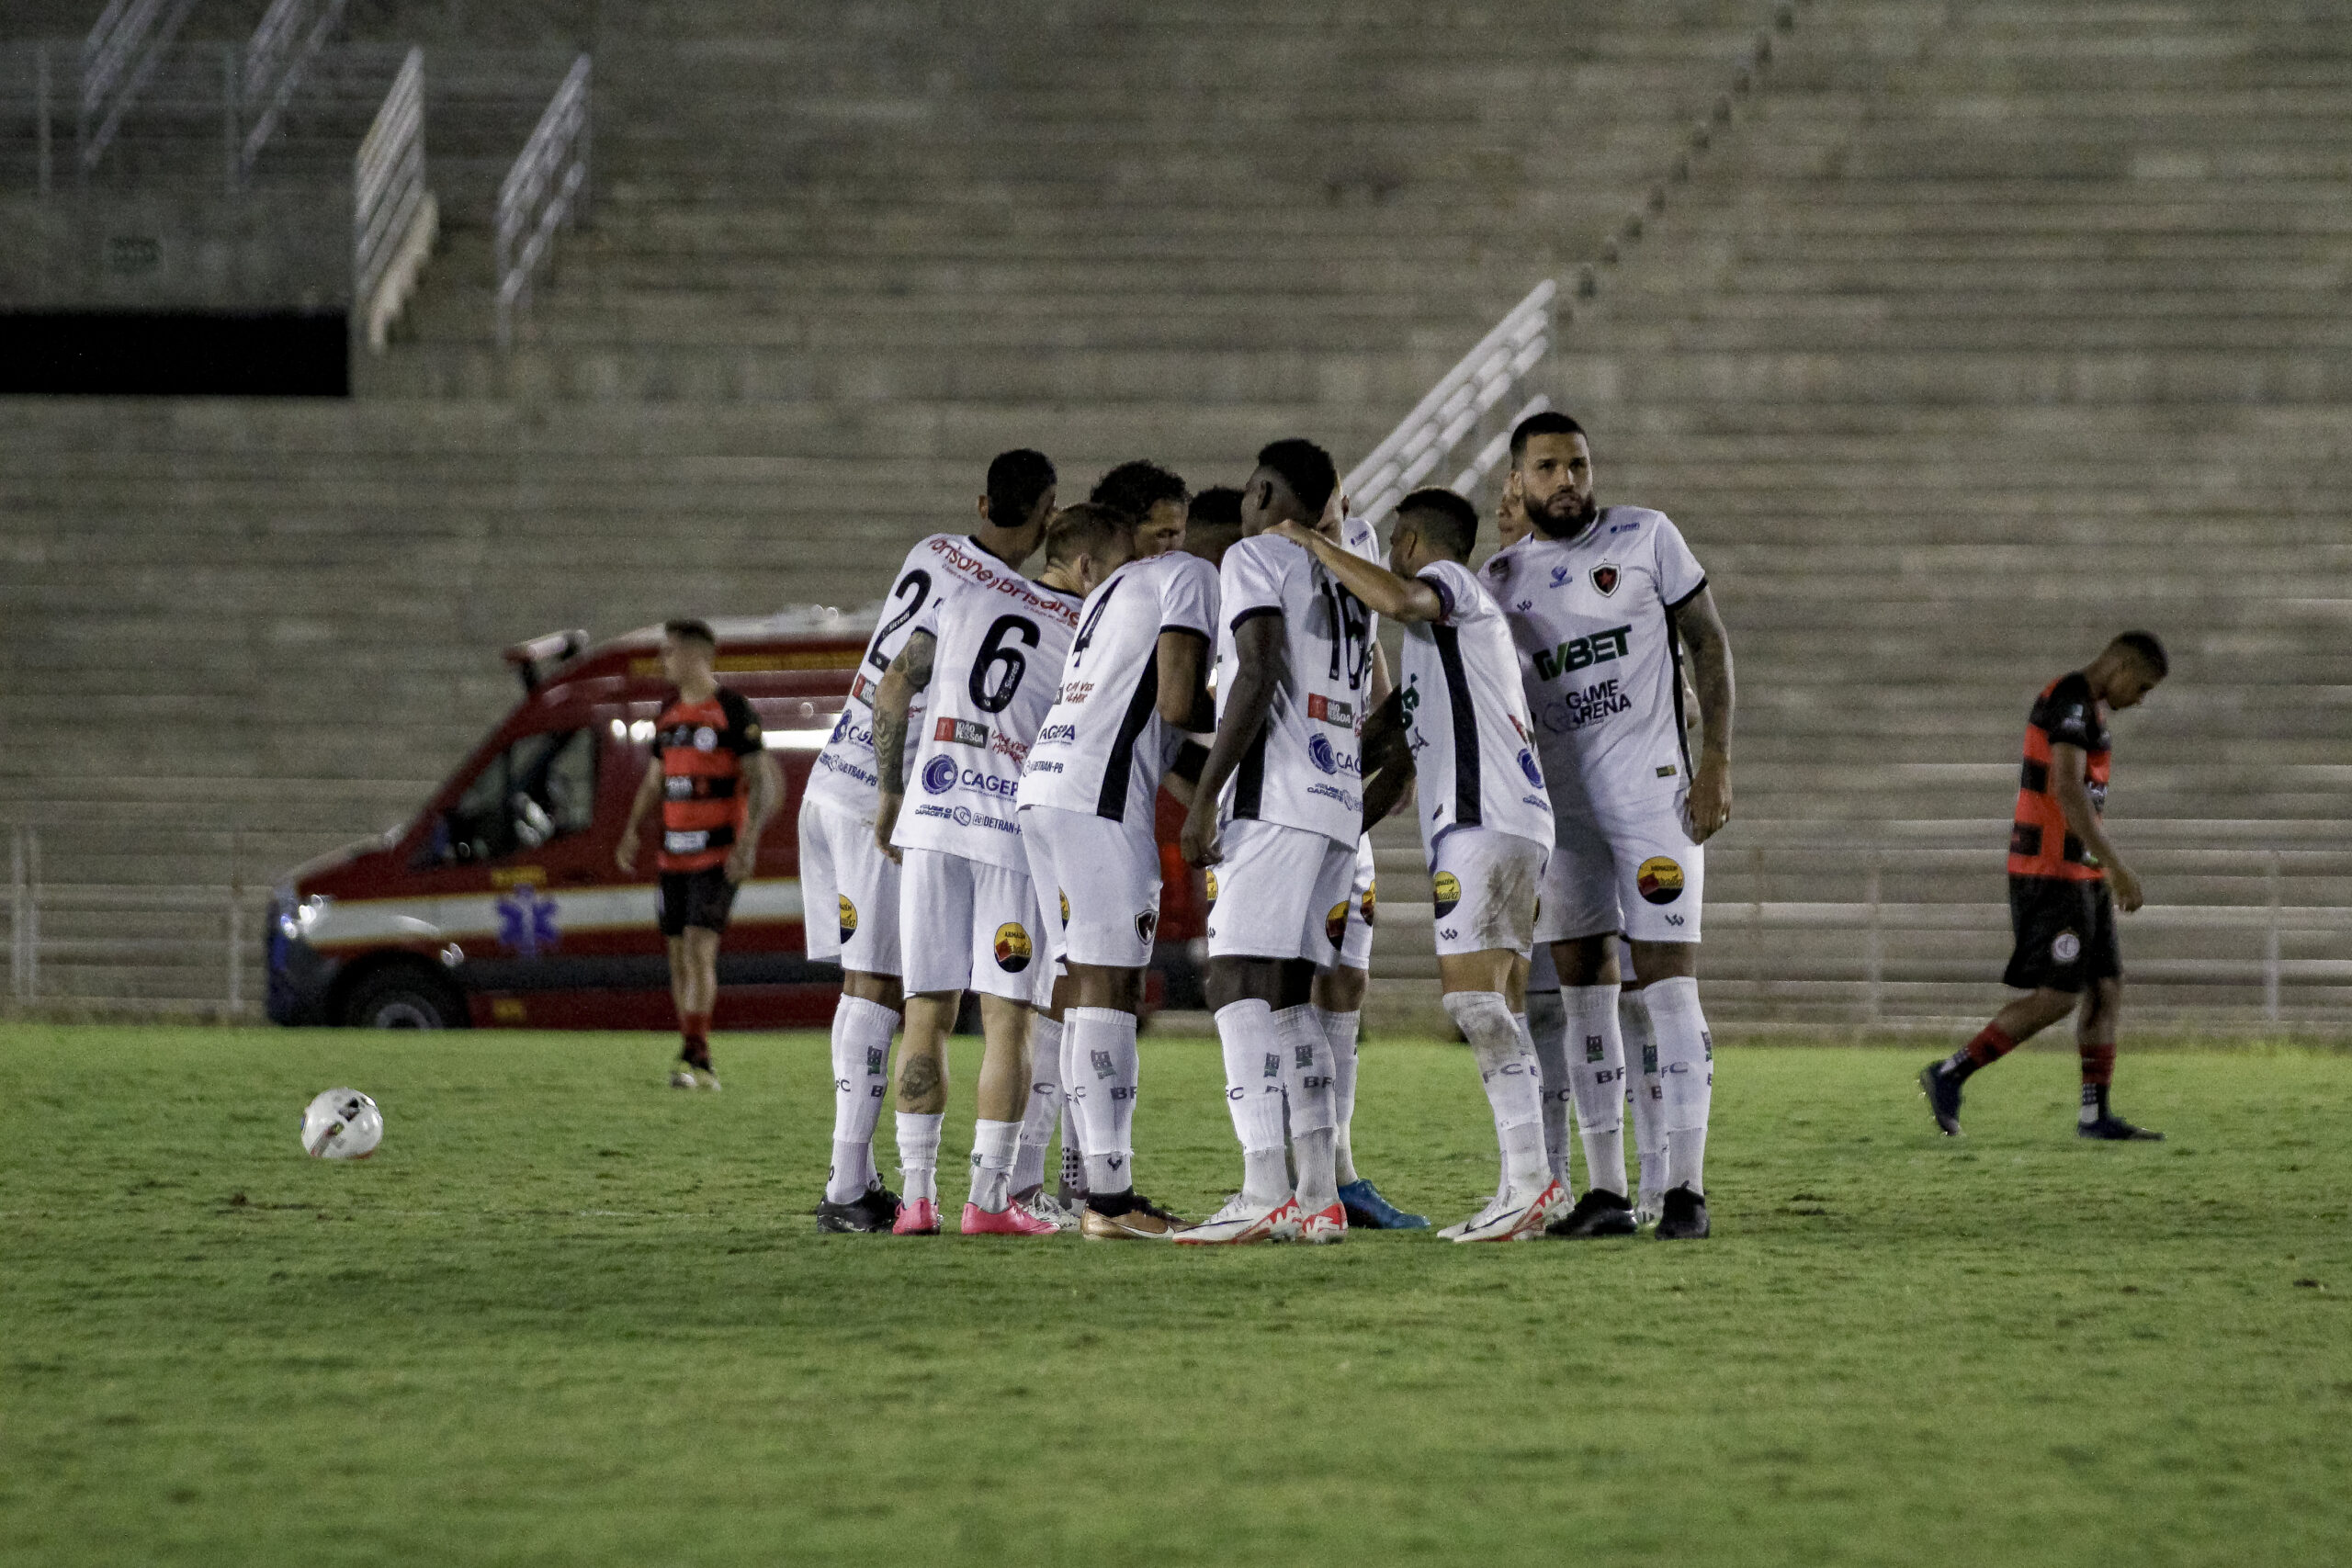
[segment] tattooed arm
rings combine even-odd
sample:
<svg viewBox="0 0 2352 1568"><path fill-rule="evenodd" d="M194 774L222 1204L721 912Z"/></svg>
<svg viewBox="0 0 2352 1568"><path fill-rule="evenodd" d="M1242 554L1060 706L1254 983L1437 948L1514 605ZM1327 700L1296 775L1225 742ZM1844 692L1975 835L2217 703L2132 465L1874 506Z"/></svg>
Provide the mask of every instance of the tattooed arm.
<svg viewBox="0 0 2352 1568"><path fill-rule="evenodd" d="M904 762L909 711L915 693L927 690L932 679L936 637L927 631L914 632L882 679L875 697L874 735L878 775L877 813L875 825L876 842L894 863L901 861L901 853L890 841L903 802Z"/></svg>

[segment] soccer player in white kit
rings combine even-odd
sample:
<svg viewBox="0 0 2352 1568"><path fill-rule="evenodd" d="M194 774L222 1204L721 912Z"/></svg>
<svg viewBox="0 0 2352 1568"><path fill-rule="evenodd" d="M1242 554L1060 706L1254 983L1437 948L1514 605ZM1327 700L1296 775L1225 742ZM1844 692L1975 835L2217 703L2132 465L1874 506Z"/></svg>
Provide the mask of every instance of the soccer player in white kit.
<svg viewBox="0 0 2352 1568"><path fill-rule="evenodd" d="M1512 485L1535 531L1487 562L1481 579L1511 620L1555 820L1556 844L1544 882L1536 939L1551 944L1574 1037L1597 1035L1620 1062L1618 933L1627 937L1657 1044L1668 1168L1659 1239L1699 1238L1709 1234L1702 1170L1712 1090L1712 1046L1694 979L1703 895L1703 844L1730 817L1729 752L1735 693L1731 650L1703 571L1670 520L1646 508L1597 506L1588 438L1572 418L1548 411L1523 420L1512 434ZM1702 716L1702 751L1694 768L1682 716L1679 643L1690 650ZM1631 1210L1630 1201L1598 1185L1614 1168L1623 1183L1622 1133L1614 1155L1598 1160L1590 1207Z"/></svg>
<svg viewBox="0 0 2352 1568"><path fill-rule="evenodd" d="M1361 744L1374 659L1370 612L1301 546L1264 531L1285 520L1307 525L1321 515L1337 483L1329 454L1301 439L1266 446L1244 492L1244 537L1227 550L1220 571L1216 730L1182 834L1187 862L1214 869L1206 984L1224 1049L1228 1107L1245 1157L1244 1187L1209 1221L1178 1236L1187 1245L1342 1240L1348 1221L1337 1191L1332 1045L1310 1002L1315 974L1335 956L1329 912L1348 899L1363 824ZM1297 1173L1295 1193L1283 1144L1285 1100Z"/></svg>
<svg viewBox="0 0 2352 1568"><path fill-rule="evenodd" d="M1536 757L1510 625L1466 564L1478 532L1476 509L1451 490L1427 488L1408 494L1397 508L1388 570L1314 532L1290 524L1276 531L1308 548L1323 568L1374 611L1404 622L1402 683L1383 730L1401 727L1403 745L1393 751L1368 739L1368 755L1394 755L1367 788L1366 823L1385 816L1411 777L1419 786L1418 815L1431 882L1443 1005L1472 1045L1505 1155L1501 1190L1476 1216L1440 1234L1461 1243L1532 1239L1566 1198L1548 1165L1543 1127L1540 1075L1531 1039L1507 1000L1516 969L1533 940L1539 887L1553 842L1553 810Z"/></svg>
<svg viewBox="0 0 2352 1568"><path fill-rule="evenodd" d="M1133 1122L1140 1089L1136 1027L1159 919L1161 864L1154 829L1158 792L1182 730L1207 723L1203 680L1218 613L1216 575L1194 556L1174 550L1127 561L1092 590L1082 607L1055 696L1024 766L1018 793L1019 820L1050 951L1068 974L1062 1029L1062 1089L1079 1131L1088 1177L1080 1235L1096 1240L1167 1240L1182 1221L1135 1190Z"/></svg>
<svg viewBox="0 0 2352 1568"><path fill-rule="evenodd" d="M877 688L934 594L960 572L1014 570L1035 552L1054 507L1056 475L1051 462L1036 451L1017 448L993 459L978 505L979 525L973 534L932 534L912 547L896 576L838 723L813 763L798 818L805 941L808 959L841 963L844 987L831 1026L836 1102L831 1168L817 1214L818 1229L830 1232L889 1232L899 1216L899 1200L880 1184L872 1158L872 1140L886 1090L891 1038L898 1029L903 995L900 980L899 870L876 844L874 830L879 777L874 751L873 712Z"/></svg>
<svg viewBox="0 0 2352 1568"><path fill-rule="evenodd" d="M1542 1070L1544 1136L1551 1172L1566 1185L1570 1178L1567 1139L1571 1107L1585 1148L1588 1182L1623 1195L1623 1123L1629 1107L1633 1121L1640 1180L1630 1228L1614 1209L1604 1205L1558 1215L1546 1232L1553 1236L1578 1238L1627 1234L1659 1218L1665 1187L1665 1139L1659 1124L1661 1099L1656 1047L1646 1006L1637 986L1621 986L1619 1004L1621 1055L1611 1055L1611 1040L1600 1034L1582 1034L1571 1053L1566 1007L1549 944L1535 944L1521 980L1524 1013ZM1496 513L1499 547L1507 547L1532 533L1514 479L1508 479ZM1633 974L1630 947L1620 936L1621 967ZM1685 678L1686 705L1695 710Z"/></svg>
<svg viewBox="0 0 2352 1568"><path fill-rule="evenodd" d="M1083 505L1058 512L1046 530L1046 571L1034 583L1010 571L953 584L935 598L886 679L876 707L876 749L882 782L875 829L878 846L902 865L900 925L906 1013L897 1134L906 1188L896 1235L936 1234L936 1171L948 1077L946 1042L966 988L978 992L984 1037L969 1197L960 1221L964 1235L1051 1235L1060 1227L1012 1202L1012 1167L1031 1088L1031 1011L1049 1003L1054 975L1014 811L1020 772L1053 695L1085 592L1127 558L1134 535L1125 517ZM900 772L913 692L930 696L911 768ZM918 792L910 810L897 781L910 776Z"/></svg>

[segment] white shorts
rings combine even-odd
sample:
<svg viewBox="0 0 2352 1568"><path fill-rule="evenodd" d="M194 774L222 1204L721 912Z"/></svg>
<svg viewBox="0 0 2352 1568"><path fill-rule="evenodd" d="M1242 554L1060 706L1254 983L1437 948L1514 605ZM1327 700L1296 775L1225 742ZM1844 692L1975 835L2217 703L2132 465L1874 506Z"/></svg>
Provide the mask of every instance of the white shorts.
<svg viewBox="0 0 2352 1568"><path fill-rule="evenodd" d="M1338 947L1335 966L1368 972L1377 901L1375 863L1368 834L1359 841L1343 937Z"/></svg>
<svg viewBox="0 0 2352 1568"><path fill-rule="evenodd" d="M900 908L904 989L910 996L975 990L1039 1006L1049 1000L1053 963L1040 937L1040 922L1030 876L1023 873L941 852L905 848Z"/></svg>
<svg viewBox="0 0 2352 1568"><path fill-rule="evenodd" d="M1701 911L1703 895L1703 849L1690 840L1679 797L1662 801L1655 811L1613 818L1603 826L1581 816L1563 816L1555 821L1556 841L1543 885L1536 940L1546 942L1613 933L1642 942L1698 942L1701 939Z"/></svg>
<svg viewBox="0 0 2352 1568"><path fill-rule="evenodd" d="M899 928L899 868L875 844L873 818L859 818L814 798L804 797L798 821L799 860L806 953L811 961L836 960L844 970L895 976L900 973Z"/></svg>
<svg viewBox="0 0 2352 1568"><path fill-rule="evenodd" d="M1049 951L1057 961L1131 969L1148 966L1157 931L1161 878L1158 846L1151 833L1097 815L1050 807L1026 807L1017 814Z"/></svg>
<svg viewBox="0 0 2352 1568"><path fill-rule="evenodd" d="M1548 852L1544 844L1498 829L1480 827L1454 827L1439 837L1430 852L1435 946L1440 956L1494 951L1525 953L1534 938L1538 897Z"/></svg>
<svg viewBox="0 0 2352 1568"><path fill-rule="evenodd" d="M1344 938L1356 863L1356 847L1307 830L1254 819L1232 819L1221 829L1222 863L1210 869L1207 938L1209 955L1309 960L1320 967L1330 966Z"/></svg>

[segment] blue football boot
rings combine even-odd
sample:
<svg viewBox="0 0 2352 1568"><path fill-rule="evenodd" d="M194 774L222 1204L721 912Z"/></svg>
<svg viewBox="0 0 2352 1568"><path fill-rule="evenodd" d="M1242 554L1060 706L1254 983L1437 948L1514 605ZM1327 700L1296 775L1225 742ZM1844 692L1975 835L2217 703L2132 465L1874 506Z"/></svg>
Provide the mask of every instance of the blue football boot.
<svg viewBox="0 0 2352 1568"><path fill-rule="evenodd" d="M1349 1225L1352 1228L1374 1230L1406 1230L1429 1228L1430 1223L1425 1216L1404 1213L1381 1195L1369 1179L1360 1179L1339 1187L1338 1195L1345 1208Z"/></svg>

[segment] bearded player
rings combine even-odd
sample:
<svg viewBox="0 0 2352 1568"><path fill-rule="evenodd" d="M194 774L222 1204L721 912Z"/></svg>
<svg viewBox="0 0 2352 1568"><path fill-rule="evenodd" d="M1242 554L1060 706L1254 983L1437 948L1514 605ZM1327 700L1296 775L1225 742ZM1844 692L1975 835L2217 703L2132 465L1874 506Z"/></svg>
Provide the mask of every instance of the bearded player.
<svg viewBox="0 0 2352 1568"><path fill-rule="evenodd" d="M978 505L979 525L971 535L936 533L917 543L899 569L858 670L841 718L812 765L798 821L808 957L840 962L844 987L831 1029L836 1101L831 1168L817 1215L820 1231L888 1233L899 1218L899 1201L879 1180L872 1160L872 1140L886 1092L890 1044L903 1004L899 926L899 871L876 844L874 829L880 779L874 750L873 708L876 689L936 592L956 579L1012 572L1035 552L1054 507L1056 474L1042 453L1019 448L993 459Z"/></svg>
<svg viewBox="0 0 2352 1568"><path fill-rule="evenodd" d="M946 1041L966 988L978 992L984 1040L969 1197L961 1217L963 1234L1050 1235L1060 1227L1012 1201L1012 1167L1032 1085L1031 1010L1050 1003L1053 972L1013 806L1022 767L1049 706L1086 592L1127 558L1134 533L1125 515L1087 504L1057 512L1046 533L1046 570L1035 584L1007 571L980 581L957 581L937 594L883 682L876 705L876 748L881 784L875 830L878 846L902 865L900 918L907 1036L900 1052L898 1143L907 1183L897 1235L935 1234L937 1152L947 1089ZM901 771L911 696L930 694L911 770ZM922 790L910 812L897 781L910 774Z"/></svg>
<svg viewBox="0 0 2352 1568"><path fill-rule="evenodd" d="M2137 630L2118 635L2086 669L2061 677L2043 690L2030 711L2007 864L2015 945L2004 983L2030 993L2007 1004L1964 1047L1924 1070L1920 1080L1938 1124L1947 1135L1959 1135L1962 1084L2041 1030L2076 1011L2081 1078L2077 1136L2102 1141L2161 1140L2163 1135L2113 1114L2109 1103L2122 976L2115 917L2142 908L2143 887L2104 830L2103 813L2110 775L2109 712L2134 706L2168 674L2168 657L2154 634Z"/></svg>
<svg viewBox="0 0 2352 1568"><path fill-rule="evenodd" d="M1670 520L1652 509L1597 504L1589 440L1574 419L1548 411L1523 420L1512 433L1510 480L1534 532L1488 560L1481 579L1510 618L1554 811L1556 840L1543 888L1537 940L1552 944L1573 1041L1599 1036L1602 1054L1621 1061L1619 933L1630 938L1635 975L1656 1036L1668 1168L1657 1237L1686 1240L1709 1235L1703 1162L1712 1095L1712 1045L1695 982L1703 892L1703 844L1731 815L1729 757L1735 697L1732 655L1703 571ZM1578 1208L1593 1235L1633 1229L1632 1202L1624 1196L1621 1137L1614 1170L1600 1160ZM1694 765L1683 720L1679 665L1686 646L1693 663L1704 744Z"/></svg>
<svg viewBox="0 0 2352 1568"><path fill-rule="evenodd" d="M1508 623L1466 565L1477 541L1477 513L1467 501L1448 489L1412 491L1398 506L1388 554L1392 570L1365 559L1317 531L1286 523L1274 532L1305 547L1331 576L1374 611L1404 623L1402 685L1366 741L1368 756L1381 754L1380 735L1398 734L1403 745L1366 788L1365 828L1388 814L1410 778L1419 789L1419 819L1432 886L1442 1004L1473 1048L1504 1154L1502 1189L1478 1214L1440 1234L1459 1243L1529 1239L1540 1234L1566 1192L1549 1168L1542 1120L1540 1073L1527 1032L1509 1002L1515 971L1533 939L1538 891L1553 838L1553 811L1534 754L1516 652Z"/></svg>
<svg viewBox="0 0 2352 1568"><path fill-rule="evenodd" d="M1212 1219L1177 1237L1185 1245L1342 1240L1348 1219L1337 1190L1333 1045L1311 1002L1316 974L1335 960L1329 912L1348 901L1362 829L1361 741L1374 664L1371 617L1364 605L1299 545L1266 531L1284 521L1309 524L1320 516L1337 485L1329 455L1309 442L1287 439L1264 448L1243 495L1243 537L1227 551L1220 570L1216 732L1181 838L1187 862L1215 871L1205 985L1224 1046L1228 1108L1244 1156L1244 1187ZM1284 1155L1284 1109L1296 1170L1295 1190Z"/></svg>
<svg viewBox="0 0 2352 1568"><path fill-rule="evenodd" d="M1194 556L1179 549L1127 560L1091 591L1020 782L1018 818L1051 955L1064 969L1061 1091L1077 1127L1087 1177L1079 1232L1094 1240L1168 1240L1182 1221L1135 1189L1134 1120L1140 1087L1136 1034L1159 917L1161 872L1155 829L1158 793L1184 730L1207 725L1204 680L1217 618L1216 574Z"/></svg>

